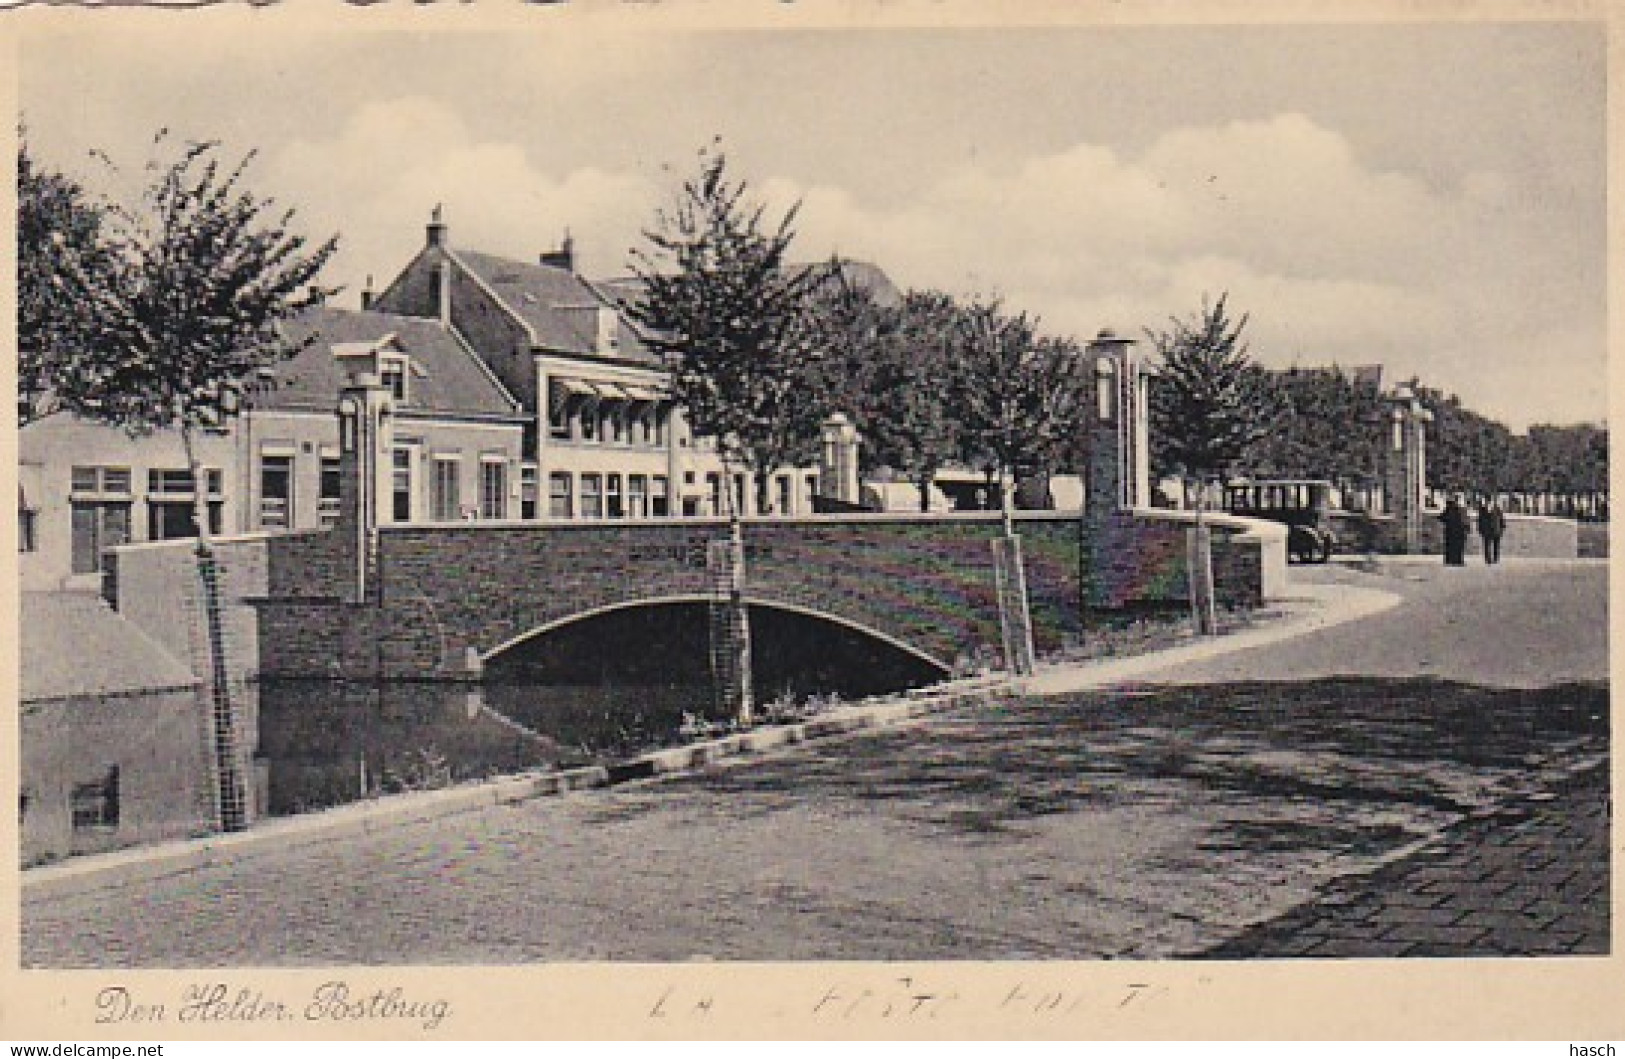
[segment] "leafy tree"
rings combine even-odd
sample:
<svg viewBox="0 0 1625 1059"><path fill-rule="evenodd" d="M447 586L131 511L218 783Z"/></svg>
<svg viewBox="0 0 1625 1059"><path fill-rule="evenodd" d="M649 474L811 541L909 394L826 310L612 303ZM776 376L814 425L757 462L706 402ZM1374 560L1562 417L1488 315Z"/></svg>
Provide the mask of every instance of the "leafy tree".
<svg viewBox="0 0 1625 1059"><path fill-rule="evenodd" d="M714 148L701 152L699 174L682 182L675 205L658 213L654 227L643 234L650 246L634 251L633 269L644 289L629 309L651 333L651 343L670 359L674 399L685 409L695 434L713 439L725 467L742 466L756 475L759 510L769 510L769 477L777 468L809 461L816 451L822 408L816 399L819 348L806 311L810 291L819 280L819 271L787 267L798 204L773 223L766 221L765 207L748 199L748 184L730 178L725 154Z"/></svg>
<svg viewBox="0 0 1625 1059"><path fill-rule="evenodd" d="M978 301L957 312L957 341L953 346L960 360L954 374L953 394L961 416L960 451L966 461L1005 482L1040 473L1050 466L1074 435L1081 398L1081 350L1072 339L1037 336L1035 322L1024 313L1007 314L997 301ZM1001 489L1007 520L1011 501L1008 489Z"/></svg>
<svg viewBox="0 0 1625 1059"><path fill-rule="evenodd" d="M813 298L815 324L824 353L824 392L826 405L851 413L864 441L861 451L865 469L888 469L918 487L922 512L929 508L930 490L939 470L958 453L959 425L940 386L957 365L958 319L953 298L939 292L909 291L897 304L882 304L866 287L848 282L838 268L830 268L830 280L820 285Z"/></svg>
<svg viewBox="0 0 1625 1059"><path fill-rule="evenodd" d="M953 300L943 293L910 291L900 305L886 312L886 327L871 378L871 400L865 411L864 435L872 448L874 459L897 472L917 487L921 512L929 510L930 493L938 473L958 452L961 428L939 387L940 380L951 378L956 367L958 312Z"/></svg>
<svg viewBox="0 0 1625 1059"><path fill-rule="evenodd" d="M62 410L56 380L74 371L73 361L87 346L92 304L76 296L67 282L70 273L95 277L107 270L108 256L101 239L104 211L93 202L79 183L60 173L40 166L28 150L25 130L19 129L17 181L17 264L18 330L17 394L19 427Z"/></svg>
<svg viewBox="0 0 1625 1059"><path fill-rule="evenodd" d="M1377 382L1359 379L1334 366L1328 369L1291 369L1268 376L1280 413L1273 430L1252 448L1246 460L1250 473L1265 478L1327 478L1343 489L1370 484L1380 478L1380 417L1383 405Z"/></svg>
<svg viewBox="0 0 1625 1059"><path fill-rule="evenodd" d="M172 428L180 434L196 488L196 519L200 537L207 541L206 493L195 443L198 431L216 426L233 410L236 395L273 365L296 354L305 342L288 341L278 324L331 293L310 286L337 247L336 236L309 250L304 237L291 233L292 210L275 215L272 203L245 188L245 173L253 154L230 166L222 163L217 142L188 142L166 159L167 135L161 132L155 142L161 153L146 165L150 181L138 206L104 203L106 268L91 268L79 257L64 261L61 275L67 296L94 309L84 326L85 345L69 370L58 374L55 387L64 406L82 417L117 425L136 435Z"/></svg>
<svg viewBox="0 0 1625 1059"><path fill-rule="evenodd" d="M1147 332L1162 360L1150 391L1150 407L1153 466L1161 473L1177 474L1190 482L1205 482L1228 475L1273 429L1279 417L1279 399L1264 370L1253 362L1242 336L1249 317L1233 322L1227 314L1227 295L1223 295L1189 321L1172 318L1170 331Z"/></svg>
<svg viewBox="0 0 1625 1059"><path fill-rule="evenodd" d="M198 532L197 564L205 612L214 626L219 605L207 513L207 488L196 446L196 432L219 424L233 409L237 394L263 371L302 348L285 337L278 324L329 293L310 286L336 248L336 236L308 251L305 239L289 231L293 213L271 214L271 202L246 189L244 178L252 153L233 166L222 165L217 143L188 143L167 159L161 156L168 137L158 134L159 155L146 165L150 181L138 205L105 204L107 268L97 268L75 255L58 262L67 296L88 309L83 346L68 369L57 373L56 390L64 408L84 417L120 426L133 435L173 428L181 437L194 487L194 518ZM236 722L221 645L210 635L206 678L210 688L221 828L239 831L247 822L247 788L237 757Z"/></svg>

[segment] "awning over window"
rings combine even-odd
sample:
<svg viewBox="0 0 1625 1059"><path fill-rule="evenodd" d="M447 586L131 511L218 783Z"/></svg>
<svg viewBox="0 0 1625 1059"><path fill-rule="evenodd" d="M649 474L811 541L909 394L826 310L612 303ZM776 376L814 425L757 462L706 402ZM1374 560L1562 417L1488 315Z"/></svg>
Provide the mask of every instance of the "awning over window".
<svg viewBox="0 0 1625 1059"><path fill-rule="evenodd" d="M596 398L599 392L590 384L581 380L555 377L550 379L550 385L556 393L567 396L580 396Z"/></svg>
<svg viewBox="0 0 1625 1059"><path fill-rule="evenodd" d="M621 386L630 400L649 403L657 403L662 399L662 395L657 391L647 387L631 384Z"/></svg>

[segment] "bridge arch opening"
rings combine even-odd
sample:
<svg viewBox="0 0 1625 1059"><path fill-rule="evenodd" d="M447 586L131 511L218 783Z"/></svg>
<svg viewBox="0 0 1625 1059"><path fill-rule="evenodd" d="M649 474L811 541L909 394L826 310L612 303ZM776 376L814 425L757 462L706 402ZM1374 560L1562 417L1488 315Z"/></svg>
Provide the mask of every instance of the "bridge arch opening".
<svg viewBox="0 0 1625 1059"><path fill-rule="evenodd" d="M709 717L713 712L709 646L709 601L697 597L640 601L593 612L524 634L489 653L485 659L485 699L494 708L524 724L545 729L568 717L580 721L595 717L603 727L660 730L688 713ZM787 696L797 701L831 693L848 700L921 686L943 679L948 671L940 662L885 636L826 615L776 604L748 601L752 631L753 682L759 704Z"/></svg>

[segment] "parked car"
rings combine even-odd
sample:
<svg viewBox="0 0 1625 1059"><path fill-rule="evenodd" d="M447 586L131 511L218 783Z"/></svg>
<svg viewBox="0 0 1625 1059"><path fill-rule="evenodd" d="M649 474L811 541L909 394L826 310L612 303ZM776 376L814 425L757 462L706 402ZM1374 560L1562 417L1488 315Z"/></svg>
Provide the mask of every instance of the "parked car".
<svg viewBox="0 0 1625 1059"><path fill-rule="evenodd" d="M1287 546L1289 558L1302 562L1327 562L1337 548L1337 540L1329 519L1332 483L1322 480L1235 481L1225 488L1225 507L1231 514L1260 518L1282 523L1289 527Z"/></svg>

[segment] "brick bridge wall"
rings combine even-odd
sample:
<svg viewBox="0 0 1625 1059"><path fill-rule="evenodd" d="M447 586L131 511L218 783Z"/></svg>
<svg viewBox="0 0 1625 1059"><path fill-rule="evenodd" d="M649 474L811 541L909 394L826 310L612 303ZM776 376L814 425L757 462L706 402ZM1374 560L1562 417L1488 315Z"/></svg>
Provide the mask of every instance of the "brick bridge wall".
<svg viewBox="0 0 1625 1059"><path fill-rule="evenodd" d="M338 590L340 561L324 561L304 542L301 556L270 548L269 598L259 602L261 670L282 675L456 676L467 673L470 654L483 658L533 633L607 608L663 600L705 598L709 590L705 566L706 542L727 537L721 521L684 519L662 522L491 524L386 527L379 532L380 607L345 603ZM751 520L746 524L748 601L812 612L899 642L945 667L1000 651L991 541L1000 533L997 515L914 516L890 515ZM1123 514L1083 535L1076 514L1024 513L1019 518L1035 638L1040 652L1058 647L1082 633L1081 598L1106 609L1186 600L1184 522L1160 513ZM1226 603L1253 604L1273 590L1277 536L1239 520L1216 517L1215 580ZM321 571L321 577L294 577L300 567Z"/></svg>
<svg viewBox="0 0 1625 1059"><path fill-rule="evenodd" d="M217 546L235 675L446 677L467 674L469 653L482 657L539 630L603 609L645 601L706 598L705 546L728 532L721 521L685 519L659 522L559 522L386 527L379 532L379 605L349 601L350 554L340 534L319 532L222 540ZM997 515L963 514L950 516L868 515L747 521L747 600L815 613L900 642L946 667L981 656L999 657L1000 639L991 542L1001 532ZM1025 512L1018 516L1036 645L1044 653L1084 633L1083 602L1103 610L1182 603L1188 598L1184 536L1188 515L1141 511L1082 526L1075 514ZM106 593L121 613L187 659L186 597L194 574L188 546L118 549ZM1221 600L1249 606L1279 592L1286 568L1278 528L1215 515L1215 577Z"/></svg>

